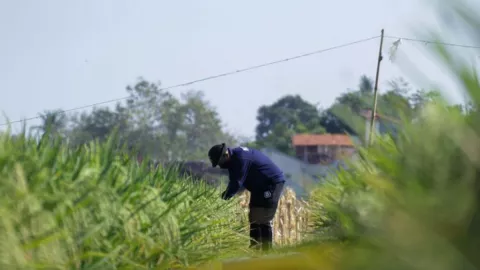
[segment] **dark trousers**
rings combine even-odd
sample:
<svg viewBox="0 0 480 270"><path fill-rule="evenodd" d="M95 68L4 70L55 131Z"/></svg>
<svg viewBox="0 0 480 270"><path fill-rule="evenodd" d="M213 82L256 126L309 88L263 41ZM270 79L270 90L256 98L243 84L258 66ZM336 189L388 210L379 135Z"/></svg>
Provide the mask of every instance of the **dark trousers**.
<svg viewBox="0 0 480 270"><path fill-rule="evenodd" d="M255 200L255 204L251 201L249 211L250 235L251 240L250 243L250 247L266 251L272 249L273 239L273 230L272 225L281 195L283 191L284 183L279 183L272 186L268 193L260 194L251 194L251 200ZM256 203L262 200L258 198L264 198L264 203Z"/></svg>

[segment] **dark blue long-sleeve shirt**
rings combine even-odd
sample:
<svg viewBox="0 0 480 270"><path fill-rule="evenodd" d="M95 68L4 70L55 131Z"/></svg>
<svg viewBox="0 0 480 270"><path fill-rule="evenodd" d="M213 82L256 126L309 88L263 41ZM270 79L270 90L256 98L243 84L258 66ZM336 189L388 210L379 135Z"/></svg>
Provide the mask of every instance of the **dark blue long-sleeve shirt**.
<svg viewBox="0 0 480 270"><path fill-rule="evenodd" d="M229 173L229 183L225 195L226 199L230 198L236 194L240 190L244 188L251 192L253 196L264 193L273 184L286 182L285 181L284 175L280 168L271 161L269 157L257 150L245 147L238 147L234 148L227 148L231 157L230 165L228 169Z"/></svg>

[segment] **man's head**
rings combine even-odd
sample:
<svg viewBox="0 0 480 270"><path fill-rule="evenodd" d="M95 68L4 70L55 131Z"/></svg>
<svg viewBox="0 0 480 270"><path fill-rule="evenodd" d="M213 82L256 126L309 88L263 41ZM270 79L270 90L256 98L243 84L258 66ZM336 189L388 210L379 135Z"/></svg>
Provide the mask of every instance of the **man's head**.
<svg viewBox="0 0 480 270"><path fill-rule="evenodd" d="M227 148L224 142L221 144L215 145L211 147L208 153L209 158L212 164L212 167L216 167L217 165L221 168L224 169L228 168L228 164L230 159L230 156Z"/></svg>

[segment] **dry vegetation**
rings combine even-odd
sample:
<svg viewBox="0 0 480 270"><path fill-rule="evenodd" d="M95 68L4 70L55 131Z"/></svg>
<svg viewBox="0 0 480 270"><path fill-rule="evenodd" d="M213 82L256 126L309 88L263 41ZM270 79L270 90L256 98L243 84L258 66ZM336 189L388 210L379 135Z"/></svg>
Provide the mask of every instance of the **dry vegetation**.
<svg viewBox="0 0 480 270"><path fill-rule="evenodd" d="M309 217L307 209L307 202L302 200L297 199L294 191L287 187L284 192L281 198L276 216L275 217L273 226L274 228L274 243L280 246L290 245L300 243L305 238L305 234L308 230L309 226ZM241 205L245 210L243 218L247 223L248 205L250 197L250 192L244 192L240 197Z"/></svg>

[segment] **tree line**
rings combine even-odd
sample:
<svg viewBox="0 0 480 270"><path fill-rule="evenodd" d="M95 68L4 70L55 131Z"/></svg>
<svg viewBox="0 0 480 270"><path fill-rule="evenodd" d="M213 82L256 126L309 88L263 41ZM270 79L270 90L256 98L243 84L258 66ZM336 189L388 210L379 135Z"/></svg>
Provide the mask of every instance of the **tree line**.
<svg viewBox="0 0 480 270"><path fill-rule="evenodd" d="M347 90L336 98L332 105L327 108L320 108L313 103L305 100L298 95L288 95L281 98L272 104L262 106L258 109L255 141L249 143L253 147L272 147L290 155L294 155L294 150L291 144L291 137L295 134L301 133L322 134L326 133L333 134L347 134L356 136L364 142L366 124L365 113L372 109L374 90L374 84L372 78L362 75L356 88ZM387 82L387 87L377 94L377 114L383 116L384 125L389 127L392 132L400 128L399 124L404 120L413 120L424 105L439 96L437 92L420 89L415 90L409 83L402 78L397 78ZM456 105L451 108L463 110L462 106Z"/></svg>
<svg viewBox="0 0 480 270"><path fill-rule="evenodd" d="M139 156L148 156L161 162L178 161L200 161L205 159L209 147L219 142L225 142L231 144L244 143L253 147L270 147L293 156L293 149L291 145L291 136L297 133L306 133L321 134L325 133L340 134L350 134L362 137L365 130L365 121L362 117L362 112L371 109L373 97L373 80L365 75L360 78L358 86L341 94L329 108L320 108L315 104L304 99L299 95L287 95L280 98L272 104L260 106L257 112L256 138L251 141L246 141L225 131L218 113L214 107L206 100L203 92L193 90L183 93L179 99L161 88L161 83L154 83L141 78L134 85L125 87L129 97L123 102L118 102L114 108L105 107L95 108L89 112L66 114L59 110L45 111L40 116L42 123L32 129L37 134L54 134L63 138L73 147L85 144L92 140L104 140L116 131L121 141L138 152ZM422 90L414 91L406 81L400 78L389 81L387 89L378 95L378 113L393 119L408 118L412 119L417 111L429 100L434 97L435 93Z"/></svg>
<svg viewBox="0 0 480 270"><path fill-rule="evenodd" d="M139 156L147 156L162 162L182 160L204 160L205 154L211 145L223 141L234 144L234 137L223 130L221 121L217 112L206 99L203 92L194 90L186 92L179 98L162 89L160 83L154 83L141 78L135 85L125 87L129 97L123 102L118 102L113 109L108 107L95 108L89 112L70 114L61 113L61 110L46 111L40 115L41 124L34 127L32 131L39 135L48 134L62 137L73 147L85 144L92 140L105 140L115 131L122 144L136 151Z"/></svg>

